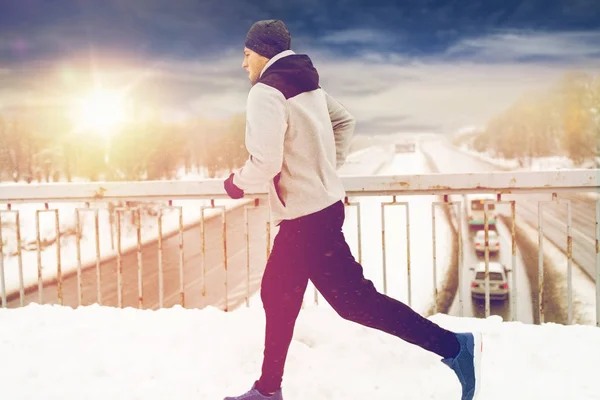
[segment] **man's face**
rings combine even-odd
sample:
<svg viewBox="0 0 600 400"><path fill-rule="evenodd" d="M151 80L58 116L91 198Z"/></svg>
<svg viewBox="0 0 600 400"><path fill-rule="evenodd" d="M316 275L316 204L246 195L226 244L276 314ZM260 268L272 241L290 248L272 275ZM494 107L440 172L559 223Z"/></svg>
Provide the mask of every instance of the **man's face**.
<svg viewBox="0 0 600 400"><path fill-rule="evenodd" d="M269 59L247 48L244 48L244 58L242 66L248 73L248 75L251 85L255 85L258 80L262 70L269 60Z"/></svg>

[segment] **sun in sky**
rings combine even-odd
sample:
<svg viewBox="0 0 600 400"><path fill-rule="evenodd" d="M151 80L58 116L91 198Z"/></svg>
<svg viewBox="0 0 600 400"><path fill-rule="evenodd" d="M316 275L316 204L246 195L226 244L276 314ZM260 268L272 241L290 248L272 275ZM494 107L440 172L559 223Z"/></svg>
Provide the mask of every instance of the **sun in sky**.
<svg viewBox="0 0 600 400"><path fill-rule="evenodd" d="M84 134L98 134L104 136L109 136L115 133L126 121L128 117L128 108L125 94L123 92L96 87L87 94L74 100L70 114L75 131Z"/></svg>

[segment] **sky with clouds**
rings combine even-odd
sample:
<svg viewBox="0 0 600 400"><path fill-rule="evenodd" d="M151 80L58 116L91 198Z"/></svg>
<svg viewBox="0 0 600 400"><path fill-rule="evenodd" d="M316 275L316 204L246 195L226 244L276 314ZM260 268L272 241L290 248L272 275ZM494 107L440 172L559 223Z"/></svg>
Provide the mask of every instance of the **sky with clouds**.
<svg viewBox="0 0 600 400"><path fill-rule="evenodd" d="M255 20L275 18L284 20L292 35L292 49L310 55L320 74L322 87L343 102L357 118L359 133L388 133L402 131L425 131L448 132L466 125L480 125L504 109L525 91L542 90L555 82L565 71L575 69L600 73L600 5L597 0L450 1L432 0L330 0L264 0L260 1L208 0L201 1L183 0L21 0L0 2L0 108L58 106L91 87L96 80L109 87L127 87L133 99L173 116L223 116L244 111L249 85L246 72L241 69L243 42L247 31Z"/></svg>

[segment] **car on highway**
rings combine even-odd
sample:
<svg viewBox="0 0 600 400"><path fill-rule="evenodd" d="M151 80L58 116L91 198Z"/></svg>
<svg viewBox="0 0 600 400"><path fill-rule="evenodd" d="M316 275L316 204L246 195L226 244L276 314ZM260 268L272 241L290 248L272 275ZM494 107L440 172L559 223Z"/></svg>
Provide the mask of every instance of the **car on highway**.
<svg viewBox="0 0 600 400"><path fill-rule="evenodd" d="M488 230L496 230L496 217L495 196L491 194L465 194L466 201L469 232L474 232L485 229L485 205L487 202L487 210Z"/></svg>
<svg viewBox="0 0 600 400"><path fill-rule="evenodd" d="M497 232L494 230L488 230L488 242L489 254L497 254L500 250L500 241ZM480 230L475 233L474 239L474 243L475 251L477 255L481 255L485 254L485 230Z"/></svg>
<svg viewBox="0 0 600 400"><path fill-rule="evenodd" d="M499 262L488 262L489 280L489 288L490 300L507 300L509 296L509 287L507 273L510 269L501 263ZM473 299L485 299L486 288L485 285L485 262L480 262L470 269L474 270L474 275L471 284L471 294Z"/></svg>

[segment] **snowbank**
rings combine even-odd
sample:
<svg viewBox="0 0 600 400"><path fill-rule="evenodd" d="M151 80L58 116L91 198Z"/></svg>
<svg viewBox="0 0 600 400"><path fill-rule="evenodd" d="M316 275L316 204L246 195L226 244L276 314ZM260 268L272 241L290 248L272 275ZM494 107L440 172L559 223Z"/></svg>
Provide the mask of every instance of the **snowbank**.
<svg viewBox="0 0 600 400"><path fill-rule="evenodd" d="M3 361L0 365L1 393L15 400L41 398L47 400L84 399L89 400L176 399L213 400L245 391L258 376L262 359L264 315L260 308L245 308L228 313L212 308L193 310L177 307L155 311L92 306L73 309L57 306L29 305L18 309L0 309L0 326L4 327L0 347ZM368 398L373 400L406 399L448 400L460 398L460 388L456 378L437 356L389 335L343 320L328 308L307 306L300 314L289 355L283 384L285 400L317 399L340 400ZM446 328L456 331L480 330L484 335L483 376L481 398L488 400L572 399L583 400L600 399L600 389L597 378L600 355L600 329L588 326L528 325L517 322L503 322L497 315L486 319L459 318L439 314L430 318Z"/></svg>

